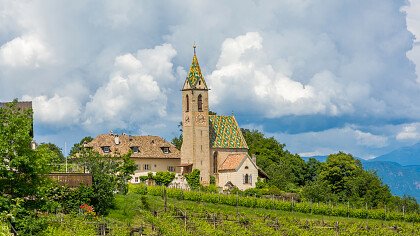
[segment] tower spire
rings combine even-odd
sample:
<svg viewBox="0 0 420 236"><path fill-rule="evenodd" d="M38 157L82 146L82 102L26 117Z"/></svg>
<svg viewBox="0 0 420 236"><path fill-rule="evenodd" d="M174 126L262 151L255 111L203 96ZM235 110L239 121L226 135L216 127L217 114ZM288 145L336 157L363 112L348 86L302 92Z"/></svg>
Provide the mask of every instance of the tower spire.
<svg viewBox="0 0 420 236"><path fill-rule="evenodd" d="M183 90L190 89L201 89L208 90L205 80L201 72L201 68L200 68L196 53L197 44L194 41L193 48L194 53L192 61L186 80L184 84Z"/></svg>

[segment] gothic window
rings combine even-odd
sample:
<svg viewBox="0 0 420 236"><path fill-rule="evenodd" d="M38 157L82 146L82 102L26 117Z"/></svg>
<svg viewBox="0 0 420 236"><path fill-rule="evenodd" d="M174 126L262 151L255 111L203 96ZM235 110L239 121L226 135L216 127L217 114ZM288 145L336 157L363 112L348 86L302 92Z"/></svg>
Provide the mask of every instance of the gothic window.
<svg viewBox="0 0 420 236"><path fill-rule="evenodd" d="M189 110L189 97L190 96L186 95L186 112L190 111Z"/></svg>
<svg viewBox="0 0 420 236"><path fill-rule="evenodd" d="M218 151L214 152L213 161L213 173L217 173L218 169L218 165L217 160L218 152L216 152Z"/></svg>
<svg viewBox="0 0 420 236"><path fill-rule="evenodd" d="M198 97L198 111L200 111L201 113L202 109L202 96L201 93Z"/></svg>
<svg viewBox="0 0 420 236"><path fill-rule="evenodd" d="M248 184L249 182L249 175L247 174L245 174L244 179L244 184Z"/></svg>

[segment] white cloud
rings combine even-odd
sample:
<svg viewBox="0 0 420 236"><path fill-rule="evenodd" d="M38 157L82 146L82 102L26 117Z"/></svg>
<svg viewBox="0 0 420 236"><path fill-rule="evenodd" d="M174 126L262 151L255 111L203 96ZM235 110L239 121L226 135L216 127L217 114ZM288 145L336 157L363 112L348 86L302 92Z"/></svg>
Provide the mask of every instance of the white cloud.
<svg viewBox="0 0 420 236"><path fill-rule="evenodd" d="M385 147L388 143L388 138L384 136L380 135L375 135L371 133L367 132L363 132L359 130L354 130L354 134L356 138L358 144L369 147Z"/></svg>
<svg viewBox="0 0 420 236"><path fill-rule="evenodd" d="M409 6L404 7L402 11L405 11L407 15L407 27L410 32L413 33L416 39L412 49L408 53L407 51L407 56L412 60L416 67L417 81L420 85L420 13L419 15L420 9L420 1L410 0L409 1Z"/></svg>
<svg viewBox="0 0 420 236"><path fill-rule="evenodd" d="M39 96L33 97L26 95L21 98L24 100L28 100L33 101L33 107L35 120L42 123L49 125L58 126L66 126L76 124L79 122L79 118L81 111L80 104L71 97L62 97L56 94L50 98L46 96Z"/></svg>
<svg viewBox="0 0 420 236"><path fill-rule="evenodd" d="M331 71L325 70L318 72L311 78L307 84L294 80L285 74L281 68L277 68L273 65L265 62L266 55L262 45L263 38L258 32L250 32L232 39L230 38L225 40L222 46L222 51L215 70L211 74L207 76L212 92L211 103L219 108L231 107L235 104L234 108L244 112L251 109L262 113L262 115L269 117L279 117L285 115L295 115L320 114L337 115L354 111L352 104L353 100L360 99L360 96L367 96L366 92L362 89L357 96L351 95L351 89L347 89L343 85L339 83L338 79Z"/></svg>
<svg viewBox="0 0 420 236"><path fill-rule="evenodd" d="M108 129L127 129L127 128L139 130L141 126L154 123L158 119L164 119L167 113L167 95L164 90L162 85L174 80L172 73L172 58L177 54L172 45L166 44L150 49L138 50L137 57L130 53L116 57L114 65L114 70L110 77L109 81L98 89L93 96L91 101L87 103L84 125L90 130L94 130L101 125L101 130Z"/></svg>
<svg viewBox="0 0 420 236"><path fill-rule="evenodd" d="M47 47L37 36L33 35L25 35L23 36L14 38L14 39L6 43L0 47L0 64L7 66L16 67L26 66L31 67L38 67L44 63L49 63L52 58L52 54Z"/></svg>
<svg viewBox="0 0 420 236"><path fill-rule="evenodd" d="M420 127L420 123L413 123L415 124L410 124L403 126L401 131L396 135L396 139L399 140L403 141L406 140L420 140L420 130L417 129Z"/></svg>

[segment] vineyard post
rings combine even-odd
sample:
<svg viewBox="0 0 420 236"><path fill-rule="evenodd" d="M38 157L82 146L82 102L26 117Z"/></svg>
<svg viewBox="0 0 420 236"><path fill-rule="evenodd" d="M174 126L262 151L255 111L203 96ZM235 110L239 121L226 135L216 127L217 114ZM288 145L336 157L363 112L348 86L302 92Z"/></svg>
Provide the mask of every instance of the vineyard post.
<svg viewBox="0 0 420 236"><path fill-rule="evenodd" d="M313 209L312 203L313 205L312 198L310 202L311 214L313 214L313 210L312 207Z"/></svg>
<svg viewBox="0 0 420 236"><path fill-rule="evenodd" d="M347 216L349 219L349 209L350 207L349 202L348 200L347 209Z"/></svg>
<svg viewBox="0 0 420 236"><path fill-rule="evenodd" d="M405 205L402 206L403 214L403 219L405 216Z"/></svg>
<svg viewBox="0 0 420 236"><path fill-rule="evenodd" d="M291 198L292 202L291 200L291 212L293 212L294 200L293 195Z"/></svg>
<svg viewBox="0 0 420 236"><path fill-rule="evenodd" d="M386 210L387 212L386 207L386 203L384 206L384 210L385 216L384 214L385 220L387 219L386 214L387 213Z"/></svg>
<svg viewBox="0 0 420 236"><path fill-rule="evenodd" d="M164 193L163 191L164 197L164 210L166 213L167 209L167 195L166 188L164 188Z"/></svg>
<svg viewBox="0 0 420 236"><path fill-rule="evenodd" d="M239 197L238 199L239 195L238 197L238 191L236 194L236 206L237 216L239 216L239 212L238 205Z"/></svg>

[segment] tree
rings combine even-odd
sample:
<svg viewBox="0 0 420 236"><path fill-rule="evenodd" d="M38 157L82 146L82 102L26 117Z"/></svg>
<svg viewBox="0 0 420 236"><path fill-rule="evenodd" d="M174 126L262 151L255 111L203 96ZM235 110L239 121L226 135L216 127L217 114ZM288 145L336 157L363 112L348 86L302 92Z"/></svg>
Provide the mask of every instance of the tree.
<svg viewBox="0 0 420 236"><path fill-rule="evenodd" d="M127 193L127 182L131 177L137 167L130 158L131 152L119 158L118 157L102 156L97 152L84 148L78 153L78 160L79 164L85 166L92 175L93 182L92 183L93 195L91 202L96 212L101 215L107 215L110 209L115 206L115 195L118 191L124 194Z"/></svg>
<svg viewBox="0 0 420 236"><path fill-rule="evenodd" d="M192 172L186 175L185 176L186 179L189 185L192 190L196 190L200 188L201 184L200 183L200 170L196 169L195 168Z"/></svg>
<svg viewBox="0 0 420 236"><path fill-rule="evenodd" d="M94 139L91 136L87 136L83 138L79 143L75 143L71 149L70 150L69 156L75 156L77 153L81 152L84 147L84 144L87 143L91 142Z"/></svg>
<svg viewBox="0 0 420 236"><path fill-rule="evenodd" d="M175 173L167 171L163 172L156 172L155 177L154 175L154 180L155 180L157 185L159 185L168 186L172 181L175 177Z"/></svg>
<svg viewBox="0 0 420 236"><path fill-rule="evenodd" d="M293 190L297 187L305 185L306 166L305 161L295 154L292 154L285 149L285 145L280 143L273 137L267 138L260 132L256 130L241 129L249 148L249 155L257 154L257 165L267 173L270 178L267 182L281 189L289 191Z"/></svg>
<svg viewBox="0 0 420 236"><path fill-rule="evenodd" d="M171 142L171 143L175 145L175 147L179 150L181 150L183 139L182 133L181 135L180 133L179 137L174 137Z"/></svg>
<svg viewBox="0 0 420 236"><path fill-rule="evenodd" d="M0 163L0 192L3 196L7 195L11 198L24 197L35 195L38 188L45 179L45 174L49 172L48 164L51 157L51 153L44 150L32 150L31 146L32 138L29 131L32 129L32 110L21 110L17 108L17 100L0 108L0 157L2 161Z"/></svg>

